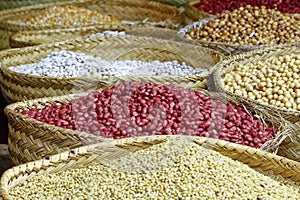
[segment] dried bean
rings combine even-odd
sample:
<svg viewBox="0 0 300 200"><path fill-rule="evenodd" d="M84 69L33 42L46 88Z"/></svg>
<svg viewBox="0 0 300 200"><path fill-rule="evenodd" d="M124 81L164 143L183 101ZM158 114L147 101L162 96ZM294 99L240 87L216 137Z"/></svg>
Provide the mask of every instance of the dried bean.
<svg viewBox="0 0 300 200"><path fill-rule="evenodd" d="M182 75L196 73L200 73L206 69L194 68L185 64L184 62L181 64L177 61L159 62L161 61L146 62L135 60L109 61L82 53L77 53L70 51L64 50L57 52L53 52L39 62L30 64L26 64L12 67L9 68L16 72L35 75L54 77L71 77L94 76L98 76L102 77L113 76L150 76L161 75L159 76L178 75Z"/></svg>
<svg viewBox="0 0 300 200"><path fill-rule="evenodd" d="M80 168L70 169L56 173L32 176L32 178L13 188L9 192L12 197L26 199L241 199L241 197L248 199L300 199L300 188L296 183L274 176L270 177L239 162L226 157L215 151L202 147L191 142L181 141L169 141L165 143L156 145L147 149L141 150L118 159L109 161L103 165L90 165Z"/></svg>
<svg viewBox="0 0 300 200"><path fill-rule="evenodd" d="M214 15L221 13L222 13L227 10L232 11L241 7L244 7L248 5L262 7L260 6L264 6L269 9L276 9L282 12L283 13L300 13L300 1L280 0L228 0L227 1L221 0L201 0L200 2L193 5L196 8L201 11L202 11L213 14Z"/></svg>
<svg viewBox="0 0 300 200"><path fill-rule="evenodd" d="M299 80L300 62L300 55L294 54L289 54L280 56L272 57L264 61L251 62L245 66L243 65L238 65L233 68L233 70L225 74L224 79L224 83L227 90L234 93L259 102L281 108L300 111L300 84Z"/></svg>
<svg viewBox="0 0 300 200"><path fill-rule="evenodd" d="M213 19L201 27L195 26L190 29L186 34L186 37L192 39L213 42L229 43L239 45L264 45L281 44L295 42L300 39L300 34L299 29L300 25L300 21L289 15L285 15L278 11L273 9L268 9L264 6L260 7L253 7L249 6L239 8L233 11L225 11L224 13L216 15Z"/></svg>
<svg viewBox="0 0 300 200"><path fill-rule="evenodd" d="M241 144L251 144L251 146L258 148L267 141L275 137L277 131L273 129L268 125L262 122L257 118L250 115L241 107L231 104L227 104L213 100L201 92L194 91L190 91L175 85L168 85L149 83L125 82L112 88L106 89L101 92L97 91L81 97L72 101L64 106L58 105L47 106L42 109L33 108L29 110L22 111L22 113L43 122L63 126L76 130L115 139L129 137L144 135L168 135L173 134L200 136L217 138ZM58 119L64 119L63 123ZM50 112L52 117L48 118ZM256 137L255 143L252 143Z"/></svg>

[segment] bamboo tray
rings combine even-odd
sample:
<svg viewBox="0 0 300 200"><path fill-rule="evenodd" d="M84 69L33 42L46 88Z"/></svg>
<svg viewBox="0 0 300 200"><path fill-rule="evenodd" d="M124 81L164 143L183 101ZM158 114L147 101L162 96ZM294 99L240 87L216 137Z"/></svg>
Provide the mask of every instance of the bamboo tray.
<svg viewBox="0 0 300 200"><path fill-rule="evenodd" d="M212 75L214 80L217 91L226 94L226 96L232 99L234 98L238 102L245 105L250 104L258 108L262 108L272 115L280 118L284 118L294 124L296 132L289 137L288 138L280 149L278 153L283 156L299 161L300 161L300 123L300 112L280 108L272 106L267 104L263 104L255 100L252 100L239 95L237 95L225 89L225 87L222 77L223 79L224 74L230 72L235 66L240 64L244 65L258 61L263 61L271 57L276 56L284 55L292 53L298 54L300 53L300 49L298 45L288 45L281 47L272 47L264 48L250 52L234 56L227 59L217 65Z"/></svg>
<svg viewBox="0 0 300 200"><path fill-rule="evenodd" d="M127 36L103 36L101 37L95 37L81 38L57 43L53 43L19 49L10 49L2 52L0 59L1 63L0 74L0 86L5 95L13 102L37 98L63 95L67 94L84 92L87 90L101 88L106 85L101 82L102 78L93 81L91 77L72 78L52 77L32 75L17 73L11 70L10 67L22 64L34 63L45 57L50 53L62 50L69 50L97 56L107 60L130 60L151 61L158 60L163 62L176 60L180 63L183 62L195 68L200 68L207 69L206 72L198 74L191 74L183 76L146 76L141 79L148 81L158 83L178 83L193 88L206 88L206 80L215 65L222 59L222 55L216 51L203 47L199 47L173 41L161 40L156 38ZM133 76L117 77L110 77L109 79L116 82L124 80L136 80L142 77ZM74 90L74 87L79 84L86 86L79 90Z"/></svg>
<svg viewBox="0 0 300 200"><path fill-rule="evenodd" d="M167 140L186 139L184 136L168 136L164 137L151 136L147 137L121 140L116 144L112 143L112 145L103 145L99 144L77 148L71 151L64 152L60 154L54 155L47 158L13 167L5 172L1 178L0 194L3 200L9 200L13 198L8 194L11 189L33 177L51 173L55 173L74 168L79 168L92 165L99 165L103 164L109 160L116 159L136 151L167 141ZM291 180L298 184L300 181L300 163L272 154L256 149L219 140L197 137L199 138L192 138L191 142L195 143L216 151L227 157L240 162L268 176L275 176ZM126 151L123 150L124 146L126 147Z"/></svg>
<svg viewBox="0 0 300 200"><path fill-rule="evenodd" d="M28 17L48 7L56 5L71 5L88 9L108 14L115 18L121 20L121 22L99 23L99 25L110 27L123 27L127 28L142 24L145 26L150 25L154 25L177 29L181 23L181 17L178 9L174 7L155 2L143 0L131 0L127 1L115 0L88 0L84 1L74 1L57 3L31 6L1 11L0 14L0 49L5 49L10 48L9 43L9 37L14 33L19 31L32 30L60 29L69 28L79 28L84 26L56 26L54 27L21 25L12 22L12 20L24 17ZM98 25L96 24L92 24L91 26Z"/></svg>

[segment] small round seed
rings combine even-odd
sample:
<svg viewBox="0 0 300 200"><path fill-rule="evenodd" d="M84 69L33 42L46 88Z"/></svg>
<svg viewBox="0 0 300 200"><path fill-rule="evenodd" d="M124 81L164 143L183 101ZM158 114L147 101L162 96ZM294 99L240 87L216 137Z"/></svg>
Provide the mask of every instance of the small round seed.
<svg viewBox="0 0 300 200"><path fill-rule="evenodd" d="M276 177L270 177L249 167L249 166L224 156L217 152L200 146L188 140L172 140L163 144L159 144L144 150L137 151L115 160L109 161L103 165L93 165L81 168L71 169L57 173L36 176L13 188L9 191L11 196L15 198L30 199L48 199L54 197L58 199L159 199L239 199L242 197L249 199L300 199L300 188L296 183Z"/></svg>
<svg viewBox="0 0 300 200"><path fill-rule="evenodd" d="M71 77L94 76L106 77L109 76L153 76L158 75L162 76L175 75L182 75L196 73L200 73L206 70L201 68L194 68L183 62L181 64L177 61L171 61L163 62L157 61L149 62L145 62L138 60L120 60L110 61L81 53L64 50L58 52L54 52L50 54L45 58L36 63L20 65L18 66L10 67L10 69L16 72L35 75L54 77Z"/></svg>

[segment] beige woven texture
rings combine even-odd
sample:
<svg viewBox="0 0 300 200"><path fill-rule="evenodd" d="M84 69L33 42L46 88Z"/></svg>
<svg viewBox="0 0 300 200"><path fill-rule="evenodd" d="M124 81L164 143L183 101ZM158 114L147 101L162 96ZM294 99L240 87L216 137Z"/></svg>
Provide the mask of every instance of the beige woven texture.
<svg viewBox="0 0 300 200"><path fill-rule="evenodd" d="M300 53L300 49L298 45L290 45L279 47L270 47L264 48L250 52L230 57L217 65L212 75L214 80L217 91L226 94L227 98L233 99L238 103L246 106L247 107L254 107L257 109L261 109L273 116L279 118L283 118L291 122L295 131L290 135L286 139L281 145L278 154L291 159L295 160L300 161L300 114L298 111L294 111L280 108L265 104L260 103L257 101L249 99L233 93L226 90L222 77L227 73L231 71L235 66L240 65L244 65L258 61L263 61L271 57L277 57L279 56L293 53L298 54Z"/></svg>
<svg viewBox="0 0 300 200"><path fill-rule="evenodd" d="M22 183L32 177L50 173L57 173L68 169L85 167L86 166L103 164L109 160L116 159L136 151L173 139L183 139L189 136L150 136L145 137L116 140L110 144L99 144L77 148L70 152L66 152L56 155L51 156L47 159L44 159L20 165L6 171L1 178L1 184L0 193L3 199L4 200L9 200L13 198L9 195L9 191L17 185ZM274 176L279 176L282 178L291 180L297 183L300 183L300 163L272 154L256 149L219 140L198 137L196 138L192 138L192 142L206 147L215 150L223 155L247 165L254 169L266 174L267 175L271 173Z"/></svg>
<svg viewBox="0 0 300 200"><path fill-rule="evenodd" d="M11 35L10 40L10 46L13 48L17 48L42 44L67 40L73 39L78 37L87 36L91 34L94 34L102 32L106 30L115 31L126 31L126 34L131 35L150 37L158 38L160 39L175 40L178 32L175 30L165 28L157 27L144 27L144 24L133 26L135 27L129 26L121 26L117 24L107 24L103 25L98 25L91 27L87 27L64 29L42 30L38 30L20 31L15 33Z"/></svg>
<svg viewBox="0 0 300 200"><path fill-rule="evenodd" d="M208 13L204 12L203 12L194 7L193 5L198 3L202 1L200 0L188 0L184 11L184 25L187 25L199 20L211 17L214 16Z"/></svg>
<svg viewBox="0 0 300 200"><path fill-rule="evenodd" d="M29 109L33 107L41 108L48 104L61 103L65 103L69 102L73 99L81 95L71 95L67 96L57 97L42 99L38 99L27 102L23 102L12 104L4 109L8 119L9 135L8 140L8 144L11 158L14 164L16 165L43 158L48 155L52 155L78 147L85 145L86 142L95 143L104 141L104 138L85 133L80 133L80 132L62 128L57 126L49 125L28 117L19 113L22 110Z"/></svg>
<svg viewBox="0 0 300 200"><path fill-rule="evenodd" d="M9 39L10 47L13 48L18 48L30 46L33 46L41 44L63 41L73 39L80 37L98 33L108 30L113 31L122 31L129 30L134 27L130 26L127 26L119 24L105 24L101 25L98 25L86 27L74 28L62 29L40 30L36 30L20 31L12 34Z"/></svg>
<svg viewBox="0 0 300 200"><path fill-rule="evenodd" d="M17 19L21 17L28 17L33 15L37 12L47 7L55 5L72 5L85 8L103 13L108 14L122 21L113 23L115 27L123 27L134 26L134 24L140 24L146 20L148 22L153 25L156 23L159 23L157 25L163 26L171 28L178 28L181 23L181 17L178 9L174 7L163 4L156 2L149 1L143 0L129 0L125 1L117 0L89 0L81 2L79 1L74 1L57 3L41 5L30 6L8 10L0 11L0 49L5 49L10 48L9 43L9 37L14 33L19 31L32 30L60 29L65 28L78 28L83 26L71 27L64 27L58 26L52 27L48 27L24 26L8 22L13 19ZM101 23L105 28L105 25L112 23ZM138 22L129 24L125 22Z"/></svg>
<svg viewBox="0 0 300 200"><path fill-rule="evenodd" d="M103 87L102 79L98 78L95 80L91 78L59 78L24 74L15 72L9 69L12 66L17 66L21 64L25 64L37 62L52 52L62 50L68 50L85 53L98 56L108 60L131 60L152 61L157 60L162 61L169 61L176 60L180 62L184 62L195 68L201 68L208 69L207 72L199 74L193 74L182 76L151 76L139 77L135 76L115 77L110 77L107 82L116 82L125 80L132 81L139 79L143 81L148 81L158 83L179 83L191 88L206 88L206 79L212 69L223 57L218 52L207 48L194 46L177 42L145 37L123 36L104 36L102 37L95 37L83 38L57 43L52 43L34 47L30 47L19 49L13 49L2 51L1 61L0 76L1 89L12 102L38 98L83 92L90 89L94 89ZM74 90L74 87L79 84L85 86L80 90Z"/></svg>

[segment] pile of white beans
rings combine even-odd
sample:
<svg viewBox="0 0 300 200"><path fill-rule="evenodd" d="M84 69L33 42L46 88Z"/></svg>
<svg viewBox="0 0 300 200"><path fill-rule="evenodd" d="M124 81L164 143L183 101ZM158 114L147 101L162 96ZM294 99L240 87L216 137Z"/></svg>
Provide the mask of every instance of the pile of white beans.
<svg viewBox="0 0 300 200"><path fill-rule="evenodd" d="M75 52L64 50L57 52L50 53L46 58L40 60L39 62L10 67L11 70L20 73L43 76L54 77L69 77L98 76L102 77L109 76L154 76L159 75L163 76L176 75L182 75L200 73L206 69L198 68L197 69L187 65L184 62L180 64L178 61L174 61L160 62L161 61L146 62L135 60L109 61L96 57L82 53Z"/></svg>

